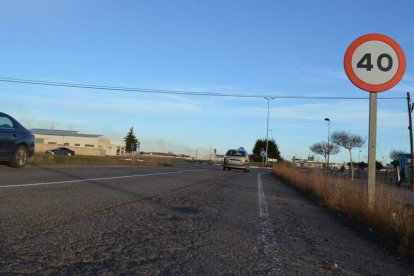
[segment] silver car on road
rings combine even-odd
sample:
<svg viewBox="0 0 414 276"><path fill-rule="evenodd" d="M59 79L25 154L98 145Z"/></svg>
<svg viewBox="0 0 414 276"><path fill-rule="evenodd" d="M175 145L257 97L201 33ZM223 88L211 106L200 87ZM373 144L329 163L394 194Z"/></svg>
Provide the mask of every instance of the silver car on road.
<svg viewBox="0 0 414 276"><path fill-rule="evenodd" d="M224 157L223 166L223 170L240 169L244 170L245 172L249 172L250 168L250 164L249 157L247 151L243 148L239 148L237 149L229 149L225 155Z"/></svg>

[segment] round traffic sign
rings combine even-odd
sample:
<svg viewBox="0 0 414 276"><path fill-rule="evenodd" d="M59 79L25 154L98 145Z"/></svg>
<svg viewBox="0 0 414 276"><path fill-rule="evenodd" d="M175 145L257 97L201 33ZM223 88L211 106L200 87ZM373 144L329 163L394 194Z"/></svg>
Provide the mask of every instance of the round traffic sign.
<svg viewBox="0 0 414 276"><path fill-rule="evenodd" d="M266 151L261 151L260 155L263 157L266 157L267 155Z"/></svg>
<svg viewBox="0 0 414 276"><path fill-rule="evenodd" d="M344 59L344 66L346 74L353 84L362 89L369 92L380 92L385 91L395 86L402 78L404 74L406 66L405 56L403 51L396 41L386 35L378 34L367 34L353 41L346 51Z"/></svg>

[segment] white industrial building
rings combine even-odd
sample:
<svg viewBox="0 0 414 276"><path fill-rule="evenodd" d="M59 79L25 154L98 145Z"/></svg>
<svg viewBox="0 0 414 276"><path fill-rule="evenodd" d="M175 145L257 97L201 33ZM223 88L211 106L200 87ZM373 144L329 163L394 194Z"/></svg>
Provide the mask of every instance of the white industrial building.
<svg viewBox="0 0 414 276"><path fill-rule="evenodd" d="M110 156L116 156L125 155L125 145L123 142L113 141L103 135L95 134L82 134L77 131L69 130L41 129L30 129L35 138L35 152L44 152L49 149L55 148L59 146L63 146L74 150L76 155Z"/></svg>

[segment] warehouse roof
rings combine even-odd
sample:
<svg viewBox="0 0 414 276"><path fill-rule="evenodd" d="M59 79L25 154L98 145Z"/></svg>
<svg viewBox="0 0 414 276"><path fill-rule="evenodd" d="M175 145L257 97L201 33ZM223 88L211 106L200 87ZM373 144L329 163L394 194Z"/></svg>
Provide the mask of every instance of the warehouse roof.
<svg viewBox="0 0 414 276"><path fill-rule="evenodd" d="M65 130L47 129L31 129L32 134L46 135L63 136L69 136L82 137L97 138L102 136L104 135L96 134L81 134L77 131L69 130Z"/></svg>

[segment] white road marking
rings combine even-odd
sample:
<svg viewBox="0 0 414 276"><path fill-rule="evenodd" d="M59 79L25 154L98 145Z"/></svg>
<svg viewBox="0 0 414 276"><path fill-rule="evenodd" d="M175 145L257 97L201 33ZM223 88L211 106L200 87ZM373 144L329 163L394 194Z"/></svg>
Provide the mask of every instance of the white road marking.
<svg viewBox="0 0 414 276"><path fill-rule="evenodd" d="M272 272L275 276L280 274L279 267L278 263L281 262L277 259L276 252L276 245L274 239L274 233L272 224L264 192L261 179L261 173L259 173L257 178L258 184L258 206L259 216L261 219L261 231L259 234L259 241L263 244L264 253L268 260L272 264L266 264L272 266Z"/></svg>
<svg viewBox="0 0 414 276"><path fill-rule="evenodd" d="M259 217L261 218L262 230L260 234L261 241L262 241L265 248L265 250L269 248L269 243L271 243L274 235L272 226L266 201L261 179L261 175L259 172L258 177L258 203Z"/></svg>
<svg viewBox="0 0 414 276"><path fill-rule="evenodd" d="M259 214L261 218L267 218L269 217L269 213L266 200L265 197L262 185L261 177L261 173L259 173L258 176L258 188L259 206Z"/></svg>
<svg viewBox="0 0 414 276"><path fill-rule="evenodd" d="M26 187L31 186L53 185L58 184L76 183L92 181L110 180L117 179L131 178L138 177L156 176L158 175L177 174L185 172L204 171L204 169L198 169L196 170L185 170L170 172L151 173L149 174L140 174L130 175L120 176L106 177L94 178L82 179L74 180L58 181L50 182L32 183L24 184L8 185L0 186L0 188Z"/></svg>

